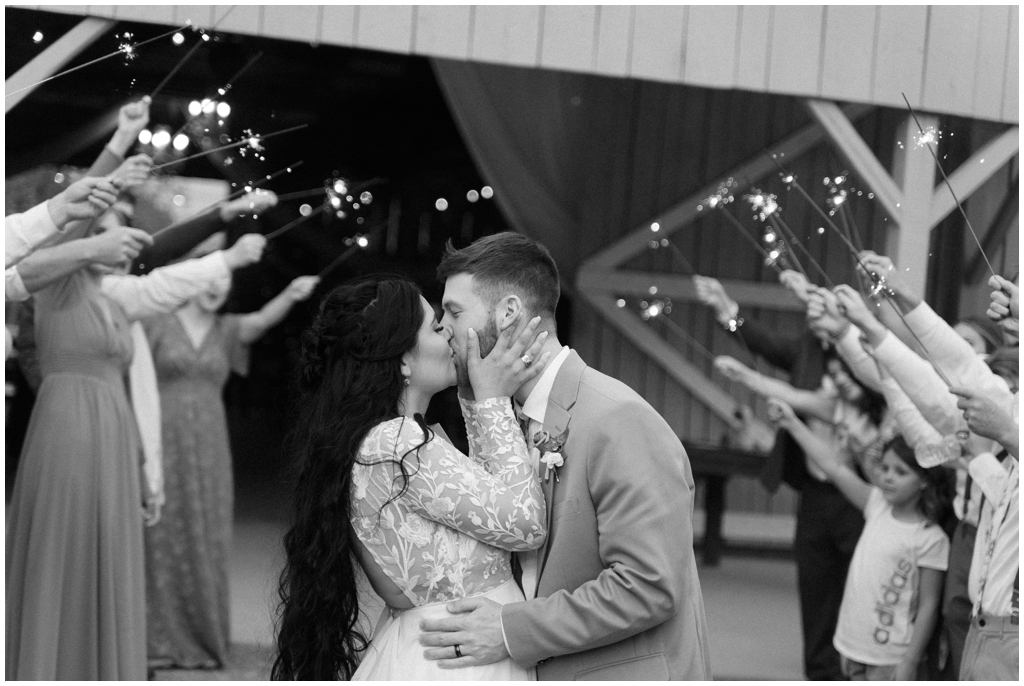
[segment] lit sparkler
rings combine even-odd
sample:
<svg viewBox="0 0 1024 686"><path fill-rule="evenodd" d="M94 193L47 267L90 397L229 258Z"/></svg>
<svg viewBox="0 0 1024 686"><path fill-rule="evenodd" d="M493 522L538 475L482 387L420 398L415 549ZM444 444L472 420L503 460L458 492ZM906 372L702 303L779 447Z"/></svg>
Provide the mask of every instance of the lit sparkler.
<svg viewBox="0 0 1024 686"><path fill-rule="evenodd" d="M186 24L182 26L157 36L134 44L129 41L122 42L117 49L113 52L33 83L11 92L5 93L5 98L34 88L40 85L115 56L124 55L127 61L137 57L139 47L172 35L181 30L188 28L191 24ZM123 40L123 35L115 37Z"/></svg>
<svg viewBox="0 0 1024 686"><path fill-rule="evenodd" d="M303 124L267 134L253 134L247 130L245 137L238 141L207 150L153 167L150 171L155 171L172 165L177 164L193 159L206 156L220 151L248 146L252 147L257 150L263 151L262 142L270 138L302 129L307 128L309 124ZM238 150L241 155L243 150Z"/></svg>
<svg viewBox="0 0 1024 686"><path fill-rule="evenodd" d="M923 146L927 148L932 156L935 164L942 176L945 184L949 190L962 216L978 247L980 253L993 276L997 275L983 248L982 244L952 186L946 173L939 160L933 144L936 140L936 136L942 136L931 126L927 130L923 128L914 110L905 94L901 94L911 115L916 123L920 134L917 140L918 146Z"/></svg>

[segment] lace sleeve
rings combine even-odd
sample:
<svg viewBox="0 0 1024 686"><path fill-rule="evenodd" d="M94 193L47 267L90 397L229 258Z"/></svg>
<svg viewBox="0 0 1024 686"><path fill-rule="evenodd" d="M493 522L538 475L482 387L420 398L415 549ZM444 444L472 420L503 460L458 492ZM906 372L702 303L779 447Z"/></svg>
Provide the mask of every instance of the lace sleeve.
<svg viewBox="0 0 1024 686"><path fill-rule="evenodd" d="M495 474L496 462L487 455L494 450L494 446L489 446L490 439L488 433L494 420L501 421L498 417L487 419L486 414L496 410L500 413L504 406L510 402L503 398L496 398L478 402L467 400L459 396L459 402L466 427L469 450L469 457L481 465L491 474ZM518 431L521 437L521 431L513 411L511 431Z"/></svg>
<svg viewBox="0 0 1024 686"><path fill-rule="evenodd" d="M542 544L546 535L544 496L533 468L528 460L526 447L507 399L494 399L473 404L472 421L479 424L472 429L479 439L479 458L489 463L490 471L436 436L416 450L418 461L411 455L406 460L409 482L404 496L413 511L425 518L437 522L499 548L516 551L534 550ZM394 440L381 441L397 446L394 455L400 456L420 446L424 437L421 429L413 421L401 422ZM374 473L388 473L392 484L399 471L394 466Z"/></svg>

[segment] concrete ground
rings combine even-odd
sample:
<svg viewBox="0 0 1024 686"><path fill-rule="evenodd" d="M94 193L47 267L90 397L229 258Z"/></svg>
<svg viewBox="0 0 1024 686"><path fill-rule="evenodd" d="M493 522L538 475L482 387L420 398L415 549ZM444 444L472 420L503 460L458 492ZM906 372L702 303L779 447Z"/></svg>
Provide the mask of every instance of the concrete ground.
<svg viewBox="0 0 1024 686"><path fill-rule="evenodd" d="M801 680L801 639L797 599L795 566L791 561L750 556L726 555L717 567L700 566L699 572L710 635L713 673L717 680ZM216 671L159 670L156 675L157 680L260 680L268 678L273 654L272 608L276 602L277 579L282 565L281 539L285 530L283 497L276 486L270 483L249 484L239 483L237 516L231 568L232 655L226 670Z"/></svg>

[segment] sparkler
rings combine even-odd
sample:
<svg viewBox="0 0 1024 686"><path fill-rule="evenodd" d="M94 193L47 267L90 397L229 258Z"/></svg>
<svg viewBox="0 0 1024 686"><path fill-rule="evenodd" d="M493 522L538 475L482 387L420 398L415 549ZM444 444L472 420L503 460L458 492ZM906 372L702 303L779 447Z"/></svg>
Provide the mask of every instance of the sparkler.
<svg viewBox="0 0 1024 686"><path fill-rule="evenodd" d="M174 229L217 206L233 200L286 173L290 173L295 169L302 165L305 161L300 160L271 174L267 175L262 179L251 183L233 192L225 198L210 204L193 214L187 218L174 223L152 234L154 240L162 234Z"/></svg>
<svg viewBox="0 0 1024 686"><path fill-rule="evenodd" d="M5 94L5 98L30 89L47 82L58 78L118 55L125 55L126 59L133 60L137 57L137 49L142 46L172 35L179 31L189 28L190 24L186 24L180 27L138 43L123 42L116 51L64 71L33 83L27 86Z"/></svg>
<svg viewBox="0 0 1024 686"><path fill-rule="evenodd" d="M284 234L313 217L317 216L324 212L329 205L325 203L320 206L316 209L311 211L308 215L302 216L294 220L266 235L268 241Z"/></svg>
<svg viewBox="0 0 1024 686"><path fill-rule="evenodd" d="M758 241L748 234L744 226L727 210L726 206L735 199L729 190L733 180L730 178L725 185L719 187L717 192L703 201L698 207L698 211L702 211L705 205L712 209L721 209L722 213L747 241L751 243L760 254L764 256L766 264L774 268L777 272L781 273L781 269L776 262L779 255L772 256L768 251L764 249Z"/></svg>
<svg viewBox="0 0 1024 686"><path fill-rule="evenodd" d="M368 248L370 243L370 236L363 234L357 234L351 240L351 245L340 255L336 258L316 275L322 280L332 271L354 253Z"/></svg>
<svg viewBox="0 0 1024 686"><path fill-rule="evenodd" d="M150 94L151 99L155 97L191 57L197 52L199 48L203 46L205 41L200 39L179 61Z"/></svg>
<svg viewBox="0 0 1024 686"><path fill-rule="evenodd" d="M777 198L774 194L764 193L754 187L751 193L744 197L751 205L756 217L763 222L768 221L772 228L764 234L764 241L774 248L768 255L778 251L778 257L785 253L789 255L800 273L809 279L806 271L793 251L786 252L786 243L778 238L783 234L777 219L780 208L777 203Z"/></svg>
<svg viewBox="0 0 1024 686"><path fill-rule="evenodd" d="M225 150L242 147L247 145L256 150L263 150L262 142L270 138L303 129L308 127L308 123L266 134L253 134L249 131L247 137L235 142L204 151L159 165L153 167L150 171L156 171L160 169Z"/></svg>
<svg viewBox="0 0 1024 686"><path fill-rule="evenodd" d="M217 89L216 94L211 94L203 98L200 102L204 103L212 101L217 95L224 96L233 86L236 81L264 55L262 50L252 58L221 87ZM201 109L200 114L189 118L172 135L172 139L178 134L182 132L187 126L198 119L203 114Z"/></svg>
<svg viewBox="0 0 1024 686"><path fill-rule="evenodd" d="M983 248L982 244L952 186L947 175L940 162L933 145L940 134L932 126L926 131L922 126L906 95L901 93L909 111L918 128L920 135L917 141L917 145L927 147L933 158L935 164L942 176L944 183L949 190L969 230L977 245L981 255L993 276L997 275Z"/></svg>
<svg viewBox="0 0 1024 686"><path fill-rule="evenodd" d="M672 312L672 304L670 300L657 299L649 302L645 300L639 301L641 319L648 321L654 320L663 321L670 329L689 343L694 350L713 363L715 356L703 344L667 315ZM624 300L619 302L624 305Z"/></svg>
<svg viewBox="0 0 1024 686"><path fill-rule="evenodd" d="M834 223L824 211L813 201L809 195L796 180L794 175L787 173L778 160L776 155L772 153L771 158L778 168L783 182L797 189L822 217L826 223L844 242L861 269L873 281L874 285L870 292L871 296L881 295L890 300L894 294L887 284L884 277L868 270L860 258L859 252L852 243ZM907 322L903 314L894 302L893 309L916 341L927 359L946 384L951 387L951 384L923 343Z"/></svg>
<svg viewBox="0 0 1024 686"><path fill-rule="evenodd" d="M829 276L810 252L798 238L795 232L782 217L775 195L767 195L771 198L769 207L774 208L766 215L771 221L774 229L784 231L791 243L801 249L810 263L832 288L835 286ZM753 205L757 196L766 197L759 189L752 188L753 199L749 194L747 197ZM791 250L794 260L799 266L799 261ZM801 267L801 271L807 276L806 272Z"/></svg>

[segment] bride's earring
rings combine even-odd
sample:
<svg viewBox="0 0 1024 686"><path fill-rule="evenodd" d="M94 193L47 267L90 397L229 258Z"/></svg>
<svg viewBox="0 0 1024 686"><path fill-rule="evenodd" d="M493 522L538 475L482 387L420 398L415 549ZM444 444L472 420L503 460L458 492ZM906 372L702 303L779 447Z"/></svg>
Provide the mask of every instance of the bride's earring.
<svg viewBox="0 0 1024 686"><path fill-rule="evenodd" d="M404 385L409 388L411 381L409 376L405 376L404 379Z"/></svg>

